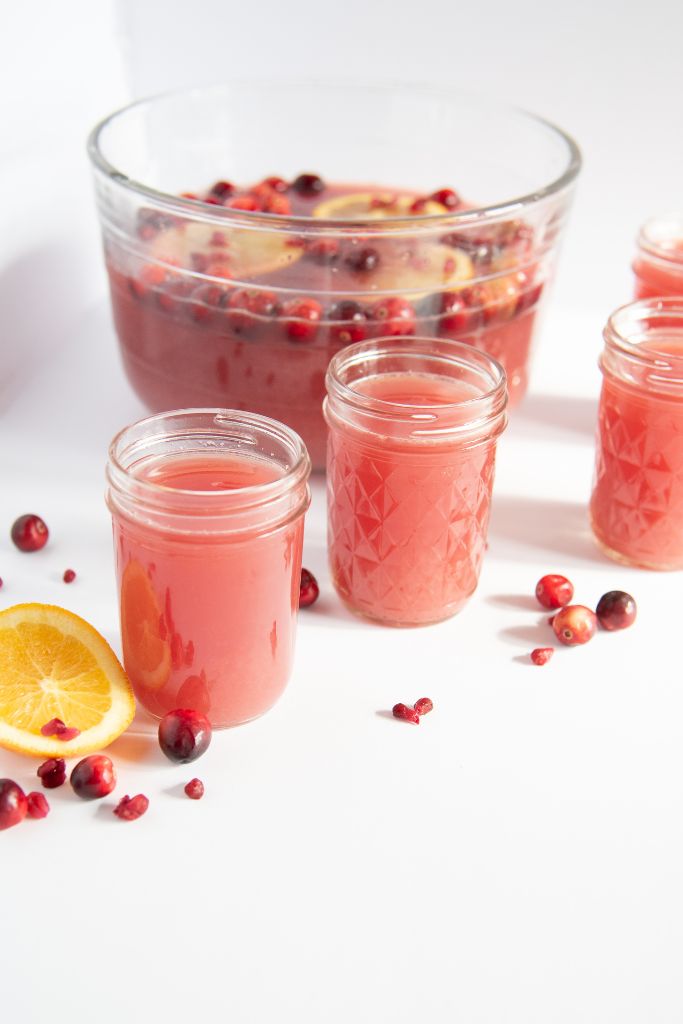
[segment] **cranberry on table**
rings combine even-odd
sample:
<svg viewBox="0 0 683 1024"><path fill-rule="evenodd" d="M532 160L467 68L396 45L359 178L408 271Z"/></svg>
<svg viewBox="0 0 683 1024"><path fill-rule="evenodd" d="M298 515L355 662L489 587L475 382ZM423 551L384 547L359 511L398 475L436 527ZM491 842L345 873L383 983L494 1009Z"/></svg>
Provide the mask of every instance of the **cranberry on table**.
<svg viewBox="0 0 683 1024"><path fill-rule="evenodd" d="M189 709L177 709L167 713L159 724L158 736L161 750L169 760L178 763L190 763L204 754L210 743L213 730L208 719L198 711Z"/></svg>
<svg viewBox="0 0 683 1024"><path fill-rule="evenodd" d="M535 592L536 598L543 607L549 609L561 608L569 604L573 598L574 590L573 584L563 575L555 574L549 574L542 577L536 585Z"/></svg>
<svg viewBox="0 0 683 1024"><path fill-rule="evenodd" d="M608 631L613 631L627 628L632 625L636 618L637 612L636 602L630 594L622 591L615 590L606 593L601 597L596 609L596 614L601 626Z"/></svg>
<svg viewBox="0 0 683 1024"><path fill-rule="evenodd" d="M318 598L319 594L319 586L316 579L312 573L303 567L301 571L300 588L299 607L303 608L311 606Z"/></svg>
<svg viewBox="0 0 683 1024"><path fill-rule="evenodd" d="M63 581L68 584L72 582L76 579L76 572L72 569L69 568L64 571L63 576Z"/></svg>
<svg viewBox="0 0 683 1024"><path fill-rule="evenodd" d="M11 538L16 547L23 552L32 552L42 549L47 542L49 535L47 526L42 518L34 514L27 514L19 517L11 527Z"/></svg>
<svg viewBox="0 0 683 1024"><path fill-rule="evenodd" d="M585 644L594 636L597 628L597 617L591 609L582 605L568 605L557 612L552 621L552 626L557 637L564 645L573 646Z"/></svg>
<svg viewBox="0 0 683 1024"><path fill-rule="evenodd" d="M324 190L325 186L323 179L318 175L310 173L301 173L293 182L291 186L293 190L303 197L314 197L320 194Z"/></svg>
<svg viewBox="0 0 683 1024"><path fill-rule="evenodd" d="M27 817L34 819L41 819L46 817L50 810L49 804L44 795L40 792L30 792L27 797Z"/></svg>
<svg viewBox="0 0 683 1024"><path fill-rule="evenodd" d="M106 755L90 755L79 762L71 772L70 783L76 795L85 800L100 799L112 792L116 784L116 775L111 761Z"/></svg>
<svg viewBox="0 0 683 1024"><path fill-rule="evenodd" d="M24 792L14 781L7 779L0 779L0 830L4 830L18 824L26 817L28 806L27 798Z"/></svg>
<svg viewBox="0 0 683 1024"><path fill-rule="evenodd" d="M57 788L65 783L66 775L66 767L64 758L50 758L40 765L37 770L37 774L41 781L44 788L52 789Z"/></svg>

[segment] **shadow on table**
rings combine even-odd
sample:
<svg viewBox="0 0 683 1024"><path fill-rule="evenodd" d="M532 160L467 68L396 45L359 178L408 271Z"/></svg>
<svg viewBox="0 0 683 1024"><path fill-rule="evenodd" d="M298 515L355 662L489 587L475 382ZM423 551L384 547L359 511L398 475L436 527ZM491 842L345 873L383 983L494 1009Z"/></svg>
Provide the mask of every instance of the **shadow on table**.
<svg viewBox="0 0 683 1024"><path fill-rule="evenodd" d="M507 496L498 494L494 497L489 535L491 551L498 558L521 560L531 554L552 554L553 565L546 571L562 571L563 567L587 564L612 564L595 543L588 521L586 504L553 500ZM514 595L499 595L499 601L514 601Z"/></svg>

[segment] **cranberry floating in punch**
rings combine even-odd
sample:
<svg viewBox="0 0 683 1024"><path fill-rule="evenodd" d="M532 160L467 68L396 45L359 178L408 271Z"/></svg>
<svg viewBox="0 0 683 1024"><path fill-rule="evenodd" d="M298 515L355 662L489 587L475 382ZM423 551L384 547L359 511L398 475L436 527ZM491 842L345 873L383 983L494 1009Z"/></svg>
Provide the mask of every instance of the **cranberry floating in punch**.
<svg viewBox="0 0 683 1024"><path fill-rule="evenodd" d="M326 433L321 411L328 360L347 344L381 336L427 335L464 340L494 356L506 369L512 404L524 393L538 309L547 290L580 161L576 146L562 131L530 115L446 91L431 88L277 84L259 82L178 93L136 103L99 124L89 140L115 324L126 371L137 393L153 411L182 407L230 407L264 414L288 424L303 437L315 466L323 466ZM304 110L309 132L292 130L293 116Z"/></svg>

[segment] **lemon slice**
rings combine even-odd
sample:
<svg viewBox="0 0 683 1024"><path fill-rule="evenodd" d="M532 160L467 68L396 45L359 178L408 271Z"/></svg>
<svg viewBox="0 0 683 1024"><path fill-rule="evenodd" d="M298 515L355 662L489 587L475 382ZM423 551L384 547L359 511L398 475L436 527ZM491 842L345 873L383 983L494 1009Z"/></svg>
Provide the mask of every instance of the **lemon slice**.
<svg viewBox="0 0 683 1024"><path fill-rule="evenodd" d="M151 690L159 690L164 686L170 676L172 665L171 649L168 639L160 633L162 611L150 578L140 562L133 560L125 568L122 579L120 612L124 663L131 677L136 684Z"/></svg>
<svg viewBox="0 0 683 1024"><path fill-rule="evenodd" d="M366 294L371 296L374 291L394 291L415 299L433 290L454 289L465 286L474 274L472 261L468 254L461 250L438 244L426 244L406 247L396 244L382 248L380 265L367 277L371 287Z"/></svg>
<svg viewBox="0 0 683 1024"><path fill-rule="evenodd" d="M343 219L354 220L380 220L398 217L415 216L426 216L445 213L445 207L432 199L426 199L418 212L411 212L411 207L419 197L412 195L403 195L378 191L373 192L338 195L323 201L314 208L313 213L315 218L337 220Z"/></svg>
<svg viewBox="0 0 683 1024"><path fill-rule="evenodd" d="M156 238L152 247L152 254L157 261L192 269L194 255L200 253L218 263L226 264L231 271L234 278L240 280L275 272L296 262L303 255L303 246L291 244L291 235L277 230L275 225L270 230L239 228L227 225L223 227L195 222L188 222L163 232ZM217 236L222 244L216 246Z"/></svg>
<svg viewBox="0 0 683 1024"><path fill-rule="evenodd" d="M0 746L23 753L43 757L75 757L106 747L128 727L135 713L135 702L131 686L119 662L104 638L89 624L78 616L60 607L35 603L16 605L0 612ZM41 735L41 727L57 717L69 728L78 728L81 734L69 741Z"/></svg>

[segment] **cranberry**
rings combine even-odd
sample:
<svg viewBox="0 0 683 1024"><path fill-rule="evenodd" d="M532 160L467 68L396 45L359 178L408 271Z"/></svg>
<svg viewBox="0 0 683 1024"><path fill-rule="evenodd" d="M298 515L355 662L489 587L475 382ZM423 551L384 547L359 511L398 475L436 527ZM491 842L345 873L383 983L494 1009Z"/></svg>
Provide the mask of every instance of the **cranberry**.
<svg viewBox="0 0 683 1024"><path fill-rule="evenodd" d="M314 197L322 192L325 187L324 181L317 175L309 173L302 173L293 181L291 186L293 190L303 197Z"/></svg>
<svg viewBox="0 0 683 1024"><path fill-rule="evenodd" d="M377 250L371 247L363 247L349 253L346 258L345 262L352 271L364 274L372 271L377 268L380 262L380 256Z"/></svg>
<svg viewBox="0 0 683 1024"><path fill-rule="evenodd" d="M536 585L535 592L536 598L543 607L549 609L563 608L572 600L574 592L573 584L564 576L556 574L548 574L541 578Z"/></svg>
<svg viewBox="0 0 683 1024"><path fill-rule="evenodd" d="M66 775L66 768L64 758L50 758L40 765L37 770L37 774L41 781L44 788L52 789L57 788L65 783Z"/></svg>
<svg viewBox="0 0 683 1024"><path fill-rule="evenodd" d="M405 299L399 297L383 298L375 303L370 310L370 317L381 324L380 331L382 335L395 336L410 335L414 333L416 316L414 307Z"/></svg>
<svg viewBox="0 0 683 1024"><path fill-rule="evenodd" d="M225 287L217 284L202 284L195 288L187 307L190 316L196 323L207 323L211 318L214 311L222 305L226 298L227 292Z"/></svg>
<svg viewBox="0 0 683 1024"><path fill-rule="evenodd" d="M352 300L342 300L331 308L328 315L330 320L335 322L330 331L333 340L343 345L364 340L367 336L368 319L365 311L360 304Z"/></svg>
<svg viewBox="0 0 683 1024"><path fill-rule="evenodd" d="M285 216L291 213L291 207L288 197L274 193L266 200L263 206L263 211L270 213Z"/></svg>
<svg viewBox="0 0 683 1024"><path fill-rule="evenodd" d="M410 707L403 703L397 703L392 709L392 713L394 717L417 724L420 722L420 715L414 708Z"/></svg>
<svg viewBox="0 0 683 1024"><path fill-rule="evenodd" d="M27 799L22 789L14 782L8 779L0 779L0 831L18 824L27 816Z"/></svg>
<svg viewBox="0 0 683 1024"><path fill-rule="evenodd" d="M441 318L440 327L442 334L458 336L472 329L472 324L470 312L463 295L459 292L445 292L441 294L440 307Z"/></svg>
<svg viewBox="0 0 683 1024"><path fill-rule="evenodd" d="M141 793L133 797L125 795L114 809L113 813L122 820L132 821L137 819L146 813L149 805L149 799Z"/></svg>
<svg viewBox="0 0 683 1024"><path fill-rule="evenodd" d="M319 586L316 579L309 570L302 568L301 573L300 586L299 607L308 607L315 603L319 595Z"/></svg>
<svg viewBox="0 0 683 1024"><path fill-rule="evenodd" d="M237 289L231 292L227 304L229 319L234 330L239 333L255 326L256 322L254 318L258 316L265 317L275 315L280 311L275 295L271 292L265 292L247 289Z"/></svg>
<svg viewBox="0 0 683 1024"><path fill-rule="evenodd" d="M204 786L201 780L194 778L184 786L184 791L189 798L193 800L198 800L202 798L204 794Z"/></svg>
<svg viewBox="0 0 683 1024"><path fill-rule="evenodd" d="M76 579L76 572L72 569L69 568L64 571L63 577L63 581L68 584L72 582Z"/></svg>
<svg viewBox="0 0 683 1024"><path fill-rule="evenodd" d="M261 207L257 199L252 196L238 196L231 199L225 204L228 208L245 211L257 211L261 209Z"/></svg>
<svg viewBox="0 0 683 1024"><path fill-rule="evenodd" d="M430 698L425 697L420 699L414 704L414 709L417 714L421 716L430 712L433 710L433 703Z"/></svg>
<svg viewBox="0 0 683 1024"><path fill-rule="evenodd" d="M461 205L461 201L459 197L452 189L444 188L433 193L430 198L444 207L448 210L453 210L457 208Z"/></svg>
<svg viewBox="0 0 683 1024"><path fill-rule="evenodd" d="M516 306L515 311L518 315L536 305L540 298L543 288L543 283L538 283L529 289L520 293Z"/></svg>
<svg viewBox="0 0 683 1024"><path fill-rule="evenodd" d="M70 775L70 783L75 793L81 798L87 800L98 799L106 796L114 790L116 783L116 775L111 761L106 755L90 755L82 760L75 766Z"/></svg>
<svg viewBox="0 0 683 1024"><path fill-rule="evenodd" d="M33 819L38 819L45 818L48 814L50 810L49 804L44 795L40 792L30 792L27 797L27 816Z"/></svg>
<svg viewBox="0 0 683 1024"><path fill-rule="evenodd" d="M313 261L321 266L330 265L337 261L339 254L339 242L335 239L328 239L324 238L311 243L306 249L306 256Z"/></svg>
<svg viewBox="0 0 683 1024"><path fill-rule="evenodd" d="M231 183L226 181L220 180L215 183L211 188L209 194L211 196L218 199L225 199L234 194L235 190L235 186Z"/></svg>
<svg viewBox="0 0 683 1024"><path fill-rule="evenodd" d="M288 182L279 176L269 176L262 182L276 192L283 193L287 191L289 187Z"/></svg>
<svg viewBox="0 0 683 1024"><path fill-rule="evenodd" d="M177 709L166 714L159 724L158 736L161 749L169 760L180 763L190 763L206 752L211 740L212 730L209 720L198 711L189 709Z"/></svg>
<svg viewBox="0 0 683 1024"><path fill-rule="evenodd" d="M552 657L555 649L546 647L547 648L536 648L531 652L530 657L533 664L541 666L546 664Z"/></svg>
<svg viewBox="0 0 683 1024"><path fill-rule="evenodd" d="M322 307L317 301L309 298L291 300L283 305L282 313L286 320L286 328L289 338L296 341L312 340L317 332L322 312Z"/></svg>
<svg viewBox="0 0 683 1024"><path fill-rule="evenodd" d="M421 197L414 200L411 204L408 211L412 214L419 214L424 212L427 204L427 198Z"/></svg>
<svg viewBox="0 0 683 1024"><path fill-rule="evenodd" d="M636 603L632 596L625 592L616 590L605 593L599 600L596 610L596 614L601 626L606 630L613 631L627 628L632 625L636 618L637 608Z"/></svg>
<svg viewBox="0 0 683 1024"><path fill-rule="evenodd" d="M49 531L43 519L34 514L27 514L19 517L11 527L11 538L17 548L24 552L34 552L44 547L49 537Z"/></svg>
<svg viewBox="0 0 683 1024"><path fill-rule="evenodd" d="M554 616L552 625L556 635L561 642L568 646L580 645L588 642L595 634L597 627L597 617L592 610L582 605L567 605Z"/></svg>

